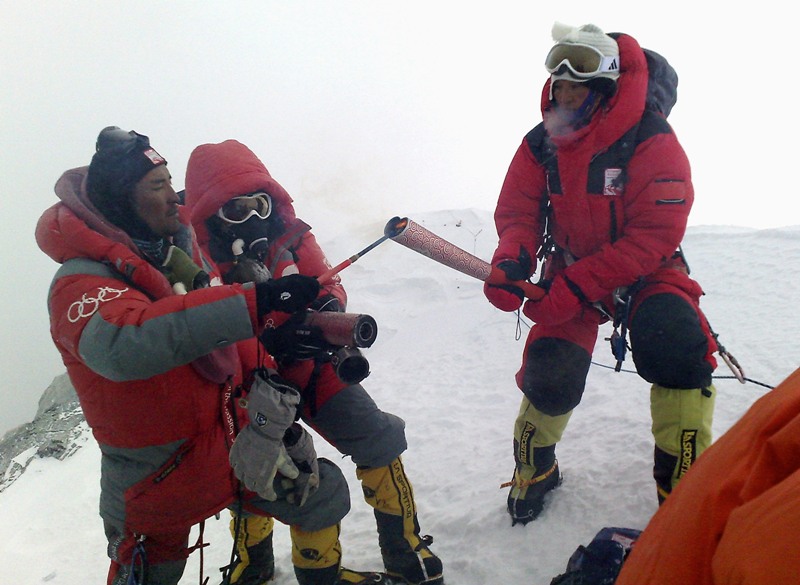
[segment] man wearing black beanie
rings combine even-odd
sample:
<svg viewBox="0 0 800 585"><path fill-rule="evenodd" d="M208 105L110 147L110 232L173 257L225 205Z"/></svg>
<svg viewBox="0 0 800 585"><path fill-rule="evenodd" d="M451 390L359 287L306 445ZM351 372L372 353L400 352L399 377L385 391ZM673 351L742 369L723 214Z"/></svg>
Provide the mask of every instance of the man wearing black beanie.
<svg viewBox="0 0 800 585"><path fill-rule="evenodd" d="M108 542L109 584L178 585L191 549L187 546L191 527L231 506L247 518L274 516L306 534L334 535L332 546L338 546L338 524L349 509L348 487L337 465L317 457L309 434L295 423L299 394L293 386L277 377L268 356L241 352L238 344L259 334L266 322L283 322L315 300L321 288L315 278L296 274L264 282L225 285L197 277L204 273L192 230L181 221L179 201L164 159L142 134L108 126L100 133L91 165L66 171L54 187L60 201L45 211L36 228L37 245L60 265L48 297L52 336L102 454L100 512ZM240 585L259 585L272 578L274 559L267 558L228 581Z"/></svg>
<svg viewBox="0 0 800 585"><path fill-rule="evenodd" d="M87 178L87 193L91 202L110 222L121 228L134 238L149 239L156 236L138 216L132 206L132 196L136 185L145 175L158 166L167 165L167 161L154 149L150 146L149 138L134 131L126 132L115 126L109 126L102 130L98 137L95 153L89 166Z"/></svg>

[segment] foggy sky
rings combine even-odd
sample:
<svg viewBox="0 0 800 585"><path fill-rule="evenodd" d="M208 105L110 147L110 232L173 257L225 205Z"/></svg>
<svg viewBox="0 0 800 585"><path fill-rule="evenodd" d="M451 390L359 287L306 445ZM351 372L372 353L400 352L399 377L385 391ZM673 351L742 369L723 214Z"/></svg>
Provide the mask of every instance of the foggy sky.
<svg viewBox="0 0 800 585"><path fill-rule="evenodd" d="M576 25L593 22L608 32L626 32L667 57L680 74L679 100L669 119L691 160L697 197L690 225L715 224L768 228L795 224L794 140L799 126L794 104L797 84L784 66L795 50L791 33L778 30L791 17L777 2L760 2L755 9L713 8L689 1L643 8L641 2L494 2L465 7L462 2L306 1L197 2L0 1L0 116L2 213L2 328L3 342L0 432L32 419L41 392L64 368L48 334L47 288L57 266L37 248L32 234L42 211L57 201L52 186L64 170L89 163L98 130L110 124L149 135L156 149L167 158L176 188L182 188L186 160L195 145L235 138L250 146L295 199L298 211L323 237L383 224L392 216L439 209L493 209L509 161L526 132L540 121L539 94L546 77L542 63L551 44L550 29L555 20Z"/></svg>

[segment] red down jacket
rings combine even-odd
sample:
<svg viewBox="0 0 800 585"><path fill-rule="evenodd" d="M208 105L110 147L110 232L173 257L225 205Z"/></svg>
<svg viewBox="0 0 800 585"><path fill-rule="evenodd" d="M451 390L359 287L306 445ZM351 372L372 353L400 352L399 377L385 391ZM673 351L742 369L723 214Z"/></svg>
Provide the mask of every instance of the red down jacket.
<svg viewBox="0 0 800 585"><path fill-rule="evenodd" d="M38 223L35 236L41 249L61 265L50 288L48 304L51 322L51 334L78 395L85 417L103 453L101 515L115 524L143 534L188 527L216 513L234 500L237 483L227 459L235 422L228 406L231 389L240 383L242 367L234 343L254 336L258 326L253 285L214 286L180 295L175 293L162 273L142 258L126 234L104 221L93 209L85 194L87 166L65 172L55 186L60 201L45 211Z"/></svg>
<svg viewBox="0 0 800 585"><path fill-rule="evenodd" d="M318 277L331 267L308 225L296 217L291 196L271 175L259 158L245 145L235 140L227 140L221 143L200 145L192 152L187 165L186 182L186 205L190 212L190 220L196 232L200 248L205 251L210 249L211 236L206 226L206 220L217 212L222 205L234 197L264 190L272 198L274 214L279 215L285 228L284 233L270 240L265 264L275 278L295 273ZM317 385L316 402L318 407L345 386L336 375L330 364L326 363L322 367ZM305 360L278 367L281 376L305 388L308 383L314 366L312 361ZM338 299L342 311L346 306L347 296L339 278L336 274L321 289L320 296L331 295ZM223 262L217 270L227 271L227 267Z"/></svg>
<svg viewBox="0 0 800 585"><path fill-rule="evenodd" d="M548 197L552 208L551 228L555 243L577 260L563 270L590 302L601 301L617 287L630 285L642 276L651 274L675 252L682 239L694 197L688 160L674 133L661 114L648 113L648 131L636 148L627 164L626 181L623 186L617 185L614 165L604 157L623 147L623 137L644 119L648 85L648 69L644 53L635 39L622 33L617 39L620 51L621 69L617 91L604 107L597 111L588 125L573 132L558 135L553 127L552 104L549 99L550 80L542 90L541 105L544 122L526 136L512 160L499 196L495 217L500 242L492 262L507 258L516 259L521 245L533 256L542 244L545 207ZM557 154L557 168L548 173L547 163L553 153L552 146ZM549 150L536 147L546 135L551 142Z"/></svg>

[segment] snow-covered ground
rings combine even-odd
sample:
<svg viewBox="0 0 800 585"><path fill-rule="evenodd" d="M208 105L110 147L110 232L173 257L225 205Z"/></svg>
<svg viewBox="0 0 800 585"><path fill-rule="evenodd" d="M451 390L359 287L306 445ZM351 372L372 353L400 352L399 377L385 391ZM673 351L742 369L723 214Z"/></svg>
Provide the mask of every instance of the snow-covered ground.
<svg viewBox="0 0 800 585"><path fill-rule="evenodd" d="M520 361L524 341L515 339L516 318L493 308L483 297L481 283L392 242L385 242L341 273L350 297L348 312L371 314L380 328L376 345L364 351L373 371L363 383L381 407L404 418L410 447L403 458L415 490L422 532L434 536L434 550L444 561L447 585L480 585L498 583L545 585L564 569L569 555L604 526L643 528L656 509L647 384L633 373L630 358L619 373L613 371L613 359L606 341L611 325L602 329L582 404L577 409L556 452L565 478L537 522L513 528L505 511L506 490L498 487L512 475L512 428L521 397L512 380ZM694 276L707 292L701 303L722 343L741 363L748 378L774 387L798 366L800 353L798 276L800 272L800 227L765 230L717 226L689 228L683 247ZM0 495L0 582L14 585L104 583L107 570L104 535L96 507L99 493L99 451L87 432L84 446L68 460L36 459L22 476ZM317 452L339 462L351 486L353 509L341 525L345 564L356 569L379 569L380 559L372 511L362 499L353 464L318 439ZM497 242L490 211L466 209L421 214L410 218L477 257L489 259ZM314 225L327 224L315 232L334 265L381 236L386 218L342 235L334 223L306 217ZM714 428L716 436L726 431L767 388L720 377ZM219 581L217 567L227 564L231 549L226 516L206 523L204 567L212 585ZM294 584L288 528L276 525L277 585ZM199 553L191 555L182 584L199 582ZM731 376L722 361L715 375Z"/></svg>

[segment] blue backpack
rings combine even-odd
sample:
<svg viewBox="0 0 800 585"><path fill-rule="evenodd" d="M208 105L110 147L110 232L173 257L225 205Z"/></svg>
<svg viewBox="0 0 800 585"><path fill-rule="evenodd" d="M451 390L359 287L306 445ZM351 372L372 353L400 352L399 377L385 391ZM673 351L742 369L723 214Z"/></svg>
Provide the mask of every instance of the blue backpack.
<svg viewBox="0 0 800 585"><path fill-rule="evenodd" d="M550 585L613 585L621 569L623 563L641 532L642 531L628 528L607 527L600 530L587 546L580 545L571 556L566 567L566 572L556 577L551 581Z"/></svg>

